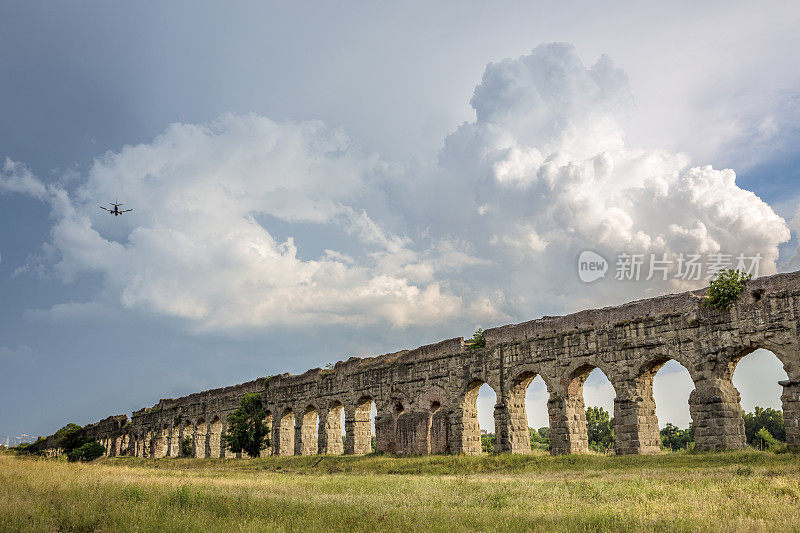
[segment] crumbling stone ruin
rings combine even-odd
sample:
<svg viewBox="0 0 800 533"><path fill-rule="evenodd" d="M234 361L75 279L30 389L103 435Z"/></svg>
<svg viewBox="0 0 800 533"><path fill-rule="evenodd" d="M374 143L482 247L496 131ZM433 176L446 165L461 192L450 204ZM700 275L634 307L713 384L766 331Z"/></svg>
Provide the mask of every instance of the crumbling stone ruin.
<svg viewBox="0 0 800 533"><path fill-rule="evenodd" d="M643 454L659 452L660 441L653 394L653 376L668 360L676 360L688 370L696 386L689 399L697 450L737 449L746 445L739 395L732 382L733 369L741 358L760 347L772 351L783 364L789 379L780 383L788 446L800 448L800 271L749 281L738 301L727 310L705 308L700 305L704 290L660 297L558 317L551 317L485 330L486 347L470 351L461 337L388 355L339 361L332 369L315 368L300 375L284 374L159 402L155 406L134 412L130 420L125 415L113 416L85 427L86 434L105 444L108 454L158 458L184 455L180 442L191 436L190 454L195 457L231 457L221 444L228 417L245 393L261 393L271 422L271 444L261 455L365 454L371 451L370 408L376 404L375 430L377 450L396 454L481 453L476 403L479 387L487 382L498 394L494 412L497 452L531 453L524 398L527 386L537 375L543 378L549 393L548 407L552 454L582 453L588 450L582 384L594 368L601 368L615 388L614 418L617 454ZM57 454L52 437L43 443L50 454ZM342 443L341 410L346 438Z"/></svg>

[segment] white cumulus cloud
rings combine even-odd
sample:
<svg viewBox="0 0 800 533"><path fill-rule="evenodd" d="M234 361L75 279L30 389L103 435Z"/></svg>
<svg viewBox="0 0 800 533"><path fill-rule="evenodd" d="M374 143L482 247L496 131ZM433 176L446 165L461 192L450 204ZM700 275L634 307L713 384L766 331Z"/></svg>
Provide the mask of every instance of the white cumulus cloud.
<svg viewBox="0 0 800 533"><path fill-rule="evenodd" d="M732 169L718 170L709 165L693 166L687 155L625 146L625 125L635 110L626 75L605 56L593 65L585 68L571 44L557 43L538 46L530 55L490 64L471 101L476 113L475 121L463 124L448 137L438 159L447 170L452 188L472 192L460 201L466 212L458 215L458 228L443 226L443 232L459 234L459 228L467 228L480 252L507 268L496 277L515 301L513 315L525 315L537 309L570 310L643 296L701 285L704 281L687 284L672 279L647 285L601 282L590 287L577 282L575 261L581 250L592 249L612 261L619 253L664 254L673 261L681 253L762 255L760 275L775 273L780 245L791 237L788 224L752 192L738 188Z"/></svg>
<svg viewBox="0 0 800 533"><path fill-rule="evenodd" d="M48 195L57 219L48 248L57 259L55 267L68 280L85 272L101 274L105 287L127 307L183 318L207 329L249 326L343 324L359 326L383 322L395 327L444 321L460 314L464 303L435 279L435 262L428 266L407 238L387 233L364 212L348 205L384 166L377 157L361 155L340 131L330 130L318 123L277 123L261 116L224 115L208 126L175 124L151 143L128 147L97 159L84 182L73 194L53 188ZM318 257L301 258L292 237L276 239L259 219L265 215L288 222L336 227L341 235L353 235L362 249L356 259L329 249ZM98 209L97 202L118 197L135 211L118 218ZM7 164L15 174L5 177L5 189L27 181L29 173L21 165ZM36 180L25 192L43 196L44 186Z"/></svg>
<svg viewBox="0 0 800 533"><path fill-rule="evenodd" d="M791 237L788 224L754 194L737 186L734 171L691 162L686 155L625 145L625 127L636 110L627 75L604 56L587 68L569 43L540 45L530 55L489 64L471 100L476 120L462 124L447 137L436 162L393 163L363 152L342 132L317 122L276 122L262 116L225 114L208 125L174 124L152 141L102 155L70 191L40 183L21 164L5 161L0 190L23 193L51 201L55 222L46 250L65 280L87 273L100 274L103 292L130 308L184 319L202 329L335 324L399 327L463 322L488 325L627 300L704 284L654 280L640 284L603 280L589 286L578 281L576 262L581 250L592 249L611 261L620 252L675 256L681 253L762 255L761 274L775 273L779 245ZM116 218L97 208L116 197L136 211ZM308 242L323 241L315 252Z"/></svg>

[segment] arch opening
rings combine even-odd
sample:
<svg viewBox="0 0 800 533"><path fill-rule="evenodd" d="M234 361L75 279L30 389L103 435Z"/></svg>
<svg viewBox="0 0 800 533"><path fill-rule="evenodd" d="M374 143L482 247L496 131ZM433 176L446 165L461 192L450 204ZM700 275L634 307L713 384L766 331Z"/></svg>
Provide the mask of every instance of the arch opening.
<svg viewBox="0 0 800 533"><path fill-rule="evenodd" d="M594 365L583 365L574 371L567 389L567 397L560 407L559 417L564 420L559 429L564 435L555 435L551 433L551 443L557 440L557 444L550 444L554 453L569 453L593 451L599 453L608 453L616 447L614 420L618 406L616 400L617 394L612 384L604 372Z"/></svg>
<svg viewBox="0 0 800 533"><path fill-rule="evenodd" d="M495 436L495 448L499 451L509 451L513 453L530 454L534 448L541 450L549 450L549 419L546 408L549 395L544 379L533 371L524 371L511 381L511 386L508 388L503 406L499 406L500 425L496 427ZM533 417L537 419L539 425L535 427L528 420ZM529 399L539 401L528 409L527 404ZM498 407L495 411L496 419L498 414ZM539 428L543 428L540 433Z"/></svg>
<svg viewBox="0 0 800 533"><path fill-rule="evenodd" d="M221 439L222 433L222 423L219 417L215 417L212 421L210 426L208 442L209 456L213 458L217 458L224 457L224 450L222 447Z"/></svg>
<svg viewBox="0 0 800 533"><path fill-rule="evenodd" d="M180 455L180 422L173 424L170 428L170 437L168 451L168 456L172 457L176 457Z"/></svg>
<svg viewBox="0 0 800 533"><path fill-rule="evenodd" d="M325 418L320 417L319 426L319 454L342 455L344 452L344 409L343 404L337 400L330 403Z"/></svg>
<svg viewBox="0 0 800 533"><path fill-rule="evenodd" d="M496 448L495 427L497 396L493 388L480 379L475 379L466 387L461 404L461 435L455 435L459 449L462 453L473 455L484 453L493 453L500 450Z"/></svg>
<svg viewBox="0 0 800 533"><path fill-rule="evenodd" d="M145 435L145 440L143 444L143 457L152 458L155 445L155 437L152 431L148 430Z"/></svg>
<svg viewBox="0 0 800 533"><path fill-rule="evenodd" d="M285 408L278 425L274 433L276 435L274 445L274 454L285 456L289 456L294 454L294 446L295 430L294 425L295 419L293 411L289 408Z"/></svg>
<svg viewBox="0 0 800 533"><path fill-rule="evenodd" d="M196 424L195 439L195 457L202 458L209 457L208 453L207 424L203 418L199 418Z"/></svg>
<svg viewBox="0 0 800 533"><path fill-rule="evenodd" d="M318 423L319 417L316 407L312 405L307 405L300 422L300 428L297 455L316 455L318 452L318 443L319 427Z"/></svg>
<svg viewBox="0 0 800 533"><path fill-rule="evenodd" d="M377 414L375 403L372 398L368 396L364 396L357 401L353 410L352 418L346 419L345 423L346 427L346 445L345 449L346 453L359 454L357 455L372 453L374 450L375 441L374 436L375 418Z"/></svg>
<svg viewBox="0 0 800 533"><path fill-rule="evenodd" d="M524 404L526 424L528 428L530 444L532 450L537 450L550 451L550 432L549 415L547 406L550 395L546 384L541 375L535 375L528 383L525 389Z"/></svg>
<svg viewBox="0 0 800 533"><path fill-rule="evenodd" d="M497 401L497 395L493 388L486 383L482 383L478 390L476 402L476 407L479 426L481 431L481 435L490 435L494 436L496 428L494 411Z"/></svg>
<svg viewBox="0 0 800 533"><path fill-rule="evenodd" d="M260 456L269 456L273 454L273 416L271 410L266 410L265 413L264 423L266 428L266 435L260 452Z"/></svg>
<svg viewBox="0 0 800 533"><path fill-rule="evenodd" d="M691 447L694 442L694 428L689 407L689 398L695 386L688 369L673 359L665 359L657 362L644 377L642 397L647 401L652 397L654 405L654 411L659 433L659 445L662 450L669 451L677 451Z"/></svg>
<svg viewBox="0 0 800 533"><path fill-rule="evenodd" d="M195 456L195 452L194 448L195 442L195 438L193 425L190 420L184 420L180 428L180 437L179 454L180 456L189 457Z"/></svg>
<svg viewBox="0 0 800 533"><path fill-rule="evenodd" d="M160 430L155 440L154 446L154 450L153 454L154 458L161 458L166 456L168 451L169 439L169 432L170 428L168 424L165 424Z"/></svg>
<svg viewBox="0 0 800 533"><path fill-rule="evenodd" d="M767 349L758 348L744 353L733 361L732 383L738 393L746 444L762 450L782 448L787 441L787 435L784 408L784 388L779 382L789 383L789 376L777 354ZM787 410L791 412L791 407Z"/></svg>

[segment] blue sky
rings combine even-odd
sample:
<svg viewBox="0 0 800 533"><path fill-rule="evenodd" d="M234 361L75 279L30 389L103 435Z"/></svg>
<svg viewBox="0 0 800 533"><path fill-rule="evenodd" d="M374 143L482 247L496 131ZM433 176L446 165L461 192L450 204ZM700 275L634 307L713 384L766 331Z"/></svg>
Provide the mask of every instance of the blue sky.
<svg viewBox="0 0 800 533"><path fill-rule="evenodd" d="M590 248L610 258L621 252L763 254L762 274L796 269L796 212L800 203L798 8L790 2L632 4L616 9L590 2L561 7L543 3L415 2L401 4L255 3L56 3L11 1L0 6L0 159L0 410L0 435L49 434L69 420L83 424L111 414L125 413L170 397L286 371L298 372L349 356L392 352L487 327L700 286L703 282L579 282L573 265L579 251ZM679 368L664 368L656 386L660 420L683 424L689 415L680 391L692 389ZM737 381L744 401L777 406L779 367L758 355L772 374ZM595 375L587 384L587 401L609 406L613 392ZM97 207L119 197L134 213L111 218ZM543 395L531 388L531 412L542 410Z"/></svg>

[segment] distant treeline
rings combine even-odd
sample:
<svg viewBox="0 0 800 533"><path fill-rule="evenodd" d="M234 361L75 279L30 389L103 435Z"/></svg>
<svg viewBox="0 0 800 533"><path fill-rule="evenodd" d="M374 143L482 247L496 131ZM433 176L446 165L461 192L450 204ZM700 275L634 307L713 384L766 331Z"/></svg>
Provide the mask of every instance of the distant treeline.
<svg viewBox="0 0 800 533"><path fill-rule="evenodd" d="M771 408L755 407L754 412L742 412L744 421L747 444L757 449L779 451L785 448L786 435L782 412ZM614 419L602 407L587 407L586 412L587 432L590 450L604 453L614 450L615 438L613 426ZM694 428L692 422L687 429L681 429L670 423L660 430L662 449L674 451L687 449L691 450L694 446ZM550 430L548 426L537 429L529 428L531 449L550 450ZM495 439L494 434L488 433L481 436L483 452L490 453L494 451Z"/></svg>

